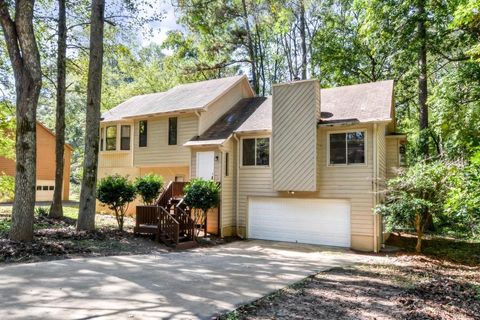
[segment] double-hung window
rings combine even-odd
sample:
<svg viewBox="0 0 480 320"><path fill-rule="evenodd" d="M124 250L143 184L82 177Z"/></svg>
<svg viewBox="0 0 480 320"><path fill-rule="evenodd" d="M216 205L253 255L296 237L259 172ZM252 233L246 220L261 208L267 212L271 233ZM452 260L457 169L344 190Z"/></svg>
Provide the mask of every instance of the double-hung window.
<svg viewBox="0 0 480 320"><path fill-rule="evenodd" d="M171 145L176 145L177 143L177 117L173 117L168 119L169 123L168 130L168 144Z"/></svg>
<svg viewBox="0 0 480 320"><path fill-rule="evenodd" d="M103 151L104 149L104 130L103 126L100 130L100 151Z"/></svg>
<svg viewBox="0 0 480 320"><path fill-rule="evenodd" d="M365 164L365 131L350 131L352 132L332 133L329 134L329 165L344 165Z"/></svg>
<svg viewBox="0 0 480 320"><path fill-rule="evenodd" d="M106 150L112 151L110 150L116 150L116 143L117 131L117 127L115 126L108 126L106 129Z"/></svg>
<svg viewBox="0 0 480 320"><path fill-rule="evenodd" d="M139 147L146 147L147 145L147 121L145 120L143 121L139 121Z"/></svg>
<svg viewBox="0 0 480 320"><path fill-rule="evenodd" d="M120 149L123 150L130 150L130 142L131 130L131 126L129 125L122 125L121 128L121 134Z"/></svg>
<svg viewBox="0 0 480 320"><path fill-rule="evenodd" d="M242 140L242 166L269 166L270 158L270 138L247 138Z"/></svg>

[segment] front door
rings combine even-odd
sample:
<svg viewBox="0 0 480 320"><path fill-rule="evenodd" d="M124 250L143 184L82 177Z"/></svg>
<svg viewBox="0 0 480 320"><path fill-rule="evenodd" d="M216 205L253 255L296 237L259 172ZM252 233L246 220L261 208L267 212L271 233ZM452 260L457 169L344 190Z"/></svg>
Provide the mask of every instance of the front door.
<svg viewBox="0 0 480 320"><path fill-rule="evenodd" d="M214 158L215 156L214 151L209 151L205 152L197 152L196 159L196 177L206 179L211 181L214 177Z"/></svg>

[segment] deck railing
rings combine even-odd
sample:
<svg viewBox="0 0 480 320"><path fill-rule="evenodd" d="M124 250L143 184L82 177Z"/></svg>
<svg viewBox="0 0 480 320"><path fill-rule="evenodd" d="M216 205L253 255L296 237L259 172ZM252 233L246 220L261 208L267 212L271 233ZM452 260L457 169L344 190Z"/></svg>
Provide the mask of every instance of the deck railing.
<svg viewBox="0 0 480 320"><path fill-rule="evenodd" d="M185 203L183 199L175 206L175 214L176 218L179 223L179 229L180 233L185 235L189 240L195 240L195 223L191 216L191 212L189 207Z"/></svg>
<svg viewBox="0 0 480 320"><path fill-rule="evenodd" d="M183 190L185 186L188 183L184 182L180 182L170 181L169 183L164 189L156 203L156 205L166 208L169 204L169 200L173 198L182 198L184 194Z"/></svg>

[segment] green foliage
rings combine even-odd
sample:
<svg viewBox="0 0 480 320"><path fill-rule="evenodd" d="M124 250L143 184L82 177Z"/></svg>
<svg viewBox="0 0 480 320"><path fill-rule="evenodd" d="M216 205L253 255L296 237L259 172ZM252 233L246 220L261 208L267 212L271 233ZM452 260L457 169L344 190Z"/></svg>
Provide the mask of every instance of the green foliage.
<svg viewBox="0 0 480 320"><path fill-rule="evenodd" d="M14 197L15 181L15 177L6 175L0 172L0 202L5 201L11 201Z"/></svg>
<svg viewBox="0 0 480 320"><path fill-rule="evenodd" d="M418 238L417 251L421 250L421 242L425 225L431 215L434 219L443 214L443 208L447 198L448 184L448 179L450 168L440 161L430 162L419 162L401 172L398 177L393 179L388 182L385 202L376 208L376 212L383 214L387 231L399 230L416 230Z"/></svg>
<svg viewBox="0 0 480 320"><path fill-rule="evenodd" d="M205 213L210 209L215 207L219 204L220 200L220 187L218 183L212 180L206 180L201 178L194 179L184 187L184 191L185 193L184 200L187 205L193 208L201 209Z"/></svg>
<svg viewBox="0 0 480 320"><path fill-rule="evenodd" d="M470 163L456 166L454 172L450 175L451 187L448 193L448 197L445 206L445 216L442 222L443 228L454 233L454 235L461 235L465 237L480 239L480 151L478 151L471 159Z"/></svg>
<svg viewBox="0 0 480 320"><path fill-rule="evenodd" d="M129 181L127 177L123 177L119 175L111 175L113 176L108 176L100 180L97 187L97 199L105 205L111 210L114 211L118 224L119 230L123 231L124 216L128 208L129 203L135 199L136 193L135 186Z"/></svg>
<svg viewBox="0 0 480 320"><path fill-rule="evenodd" d="M49 208L47 207L36 207L35 210L35 214L39 217L48 217L49 213Z"/></svg>
<svg viewBox="0 0 480 320"><path fill-rule="evenodd" d="M141 177L137 177L134 184L137 192L141 197L145 205L153 205L156 199L158 198L160 191L164 184L164 177L151 173Z"/></svg>

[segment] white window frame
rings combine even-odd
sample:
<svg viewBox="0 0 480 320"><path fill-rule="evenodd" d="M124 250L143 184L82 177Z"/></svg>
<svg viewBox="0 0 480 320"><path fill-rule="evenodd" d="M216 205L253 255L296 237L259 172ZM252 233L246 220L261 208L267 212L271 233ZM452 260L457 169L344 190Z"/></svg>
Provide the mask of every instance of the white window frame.
<svg viewBox="0 0 480 320"><path fill-rule="evenodd" d="M327 131L327 144L326 142L327 148L326 152L327 154L326 159L327 167L348 167L357 166L364 167L368 166L368 130L364 128L360 128L358 129L339 130L331 131ZM364 163L354 163L348 164L350 163L340 164L330 164L330 135L340 133L354 133L356 132L363 132L364 136ZM348 146L346 149L346 158L348 163ZM347 140L346 143L347 145Z"/></svg>
<svg viewBox="0 0 480 320"><path fill-rule="evenodd" d="M272 141L271 136L251 136L249 137L242 137L240 140L240 167L243 168L270 168L272 161L272 153L271 155L272 147L271 143ZM257 143L257 139L263 139L261 138L265 138L269 139L269 165L256 165L256 161ZM243 140L247 140L249 139L255 139L255 149L254 147L255 153L255 164L253 165L243 165Z"/></svg>

